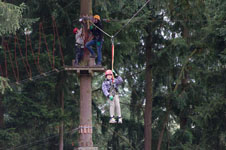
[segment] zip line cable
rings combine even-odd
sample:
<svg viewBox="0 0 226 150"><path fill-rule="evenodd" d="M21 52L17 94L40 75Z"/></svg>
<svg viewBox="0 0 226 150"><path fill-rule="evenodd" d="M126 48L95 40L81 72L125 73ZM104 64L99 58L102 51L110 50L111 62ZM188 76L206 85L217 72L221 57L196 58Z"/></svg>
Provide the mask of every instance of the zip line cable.
<svg viewBox="0 0 226 150"><path fill-rule="evenodd" d="M151 1L149 0L134 14L122 28L117 32L112 36L115 37L126 27L137 14Z"/></svg>
<svg viewBox="0 0 226 150"><path fill-rule="evenodd" d="M7 150L13 150L21 148L24 148L31 145L35 146L32 144L36 144L37 146L37 143L44 142L52 138L59 136L59 134L56 134L51 136L38 140L37 140L27 144L21 145L14 147L6 149ZM78 130L79 129L81 128L76 128L71 131L64 132L64 134L66 134L74 132ZM0 149L1 150L2 150L2 148Z"/></svg>

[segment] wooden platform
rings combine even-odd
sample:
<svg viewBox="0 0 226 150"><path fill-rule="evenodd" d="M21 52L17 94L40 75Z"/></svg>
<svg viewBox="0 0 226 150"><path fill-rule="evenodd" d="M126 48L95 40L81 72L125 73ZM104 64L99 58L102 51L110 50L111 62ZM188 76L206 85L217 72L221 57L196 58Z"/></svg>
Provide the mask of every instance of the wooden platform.
<svg viewBox="0 0 226 150"><path fill-rule="evenodd" d="M105 70L105 68L101 66L100 67L98 66L75 66L77 67L73 66L66 66L63 68L67 71L75 71L79 74L88 74L86 73L93 74L95 72L104 72Z"/></svg>

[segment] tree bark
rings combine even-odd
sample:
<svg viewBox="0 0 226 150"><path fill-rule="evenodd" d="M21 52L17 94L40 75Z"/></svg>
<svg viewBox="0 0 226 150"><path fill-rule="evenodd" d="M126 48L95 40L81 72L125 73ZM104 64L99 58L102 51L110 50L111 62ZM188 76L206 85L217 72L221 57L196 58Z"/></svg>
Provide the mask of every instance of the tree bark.
<svg viewBox="0 0 226 150"><path fill-rule="evenodd" d="M93 15L92 10L92 0L81 0L80 7L80 17L85 17L89 16L89 17ZM90 41L92 37L89 33L89 24L90 26L89 20L84 19L83 26L83 30L84 44L85 44L89 41ZM87 48L85 46L84 50L83 63L86 63L84 64L88 63L89 59L89 54L90 54Z"/></svg>
<svg viewBox="0 0 226 150"><path fill-rule="evenodd" d="M165 129L168 122L169 112L170 111L167 111L163 124L162 129L159 136L157 150L160 150L161 148L161 146L162 142Z"/></svg>
<svg viewBox="0 0 226 150"><path fill-rule="evenodd" d="M145 146L145 150L151 150L152 144L152 71L150 62L151 60L151 55L152 39L150 34L147 38L146 45L147 43L146 50L146 79L145 77L146 83L145 87L146 89L146 102L144 116L144 130Z"/></svg>

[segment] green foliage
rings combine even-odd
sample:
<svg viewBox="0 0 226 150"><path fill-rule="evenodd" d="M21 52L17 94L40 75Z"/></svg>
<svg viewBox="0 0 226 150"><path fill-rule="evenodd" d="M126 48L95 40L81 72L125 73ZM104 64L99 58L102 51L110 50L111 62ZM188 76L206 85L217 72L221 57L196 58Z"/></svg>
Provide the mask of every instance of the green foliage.
<svg viewBox="0 0 226 150"><path fill-rule="evenodd" d="M20 28L21 24L22 15L24 8L25 10L25 5L23 3L19 6L15 6L15 5L3 2L0 2L0 32L0 36L7 34L14 33Z"/></svg>
<svg viewBox="0 0 226 150"><path fill-rule="evenodd" d="M7 89L10 89L12 92L12 89L9 84L8 82L9 80L5 78L0 76L0 93L3 94L4 94Z"/></svg>

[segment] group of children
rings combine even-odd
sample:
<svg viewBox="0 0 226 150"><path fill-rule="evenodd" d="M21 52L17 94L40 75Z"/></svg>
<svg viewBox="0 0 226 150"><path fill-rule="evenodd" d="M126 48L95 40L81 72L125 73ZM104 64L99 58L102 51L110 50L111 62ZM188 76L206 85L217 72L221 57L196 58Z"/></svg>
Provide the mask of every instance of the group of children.
<svg viewBox="0 0 226 150"><path fill-rule="evenodd" d="M91 55L89 56L96 59L96 55L91 46L96 45L97 53L98 54L97 59L97 66L101 66L102 58L102 54L101 50L103 42L103 34L98 28L102 29L102 25L101 20L99 15L95 15L92 20L94 25L95 26L91 25L89 29L93 36L92 40L86 43L84 43L84 39L82 33L82 29L74 28L73 32L75 35L76 42L75 47L76 51L75 58L75 66L78 66L80 61L81 61L83 56L85 46L89 51ZM123 83L122 79L116 72L111 70L107 70L105 73L105 79L103 83L102 84L102 90L104 94L108 100L110 105L110 119L109 123L122 123L121 109L120 107L118 90L118 86Z"/></svg>

